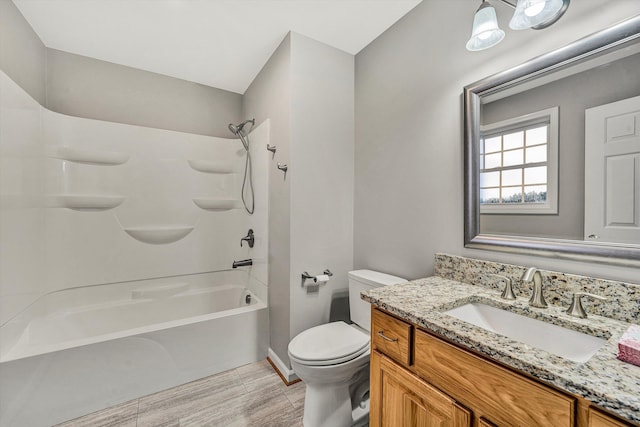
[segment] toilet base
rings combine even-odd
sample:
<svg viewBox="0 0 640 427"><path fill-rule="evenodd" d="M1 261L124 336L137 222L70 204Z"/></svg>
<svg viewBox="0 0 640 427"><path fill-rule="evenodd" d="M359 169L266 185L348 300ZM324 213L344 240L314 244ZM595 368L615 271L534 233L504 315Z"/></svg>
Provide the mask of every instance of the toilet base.
<svg viewBox="0 0 640 427"><path fill-rule="evenodd" d="M317 384L314 386L307 385L305 397L303 424L304 427L351 427L353 423L351 401L349 391L349 383L341 384Z"/></svg>

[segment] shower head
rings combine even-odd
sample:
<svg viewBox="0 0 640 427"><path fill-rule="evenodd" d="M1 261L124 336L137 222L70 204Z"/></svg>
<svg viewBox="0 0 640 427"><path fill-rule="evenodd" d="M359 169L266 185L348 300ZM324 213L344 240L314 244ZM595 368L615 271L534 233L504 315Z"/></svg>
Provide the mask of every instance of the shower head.
<svg viewBox="0 0 640 427"><path fill-rule="evenodd" d="M248 119L244 121L237 125L235 125L231 123L228 125L229 130L234 134L236 135L243 130L244 126L251 122L252 126L255 125L255 119Z"/></svg>

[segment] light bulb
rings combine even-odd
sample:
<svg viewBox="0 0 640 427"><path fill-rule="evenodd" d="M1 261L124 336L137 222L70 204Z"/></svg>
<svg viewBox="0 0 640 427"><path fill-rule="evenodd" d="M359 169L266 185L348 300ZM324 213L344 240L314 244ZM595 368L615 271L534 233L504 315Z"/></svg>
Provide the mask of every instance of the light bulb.
<svg viewBox="0 0 640 427"><path fill-rule="evenodd" d="M524 12L526 16L531 17L535 16L542 12L545 6L545 2L543 1L541 2L529 2L529 3L525 8Z"/></svg>

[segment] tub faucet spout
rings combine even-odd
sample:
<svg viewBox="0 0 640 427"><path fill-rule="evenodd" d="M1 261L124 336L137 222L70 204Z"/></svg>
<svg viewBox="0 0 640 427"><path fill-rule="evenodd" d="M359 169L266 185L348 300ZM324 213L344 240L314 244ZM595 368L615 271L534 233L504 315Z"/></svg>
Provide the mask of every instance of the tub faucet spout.
<svg viewBox="0 0 640 427"><path fill-rule="evenodd" d="M244 259L246 260L234 261L231 267L234 268L246 266L251 266L252 264L252 259Z"/></svg>

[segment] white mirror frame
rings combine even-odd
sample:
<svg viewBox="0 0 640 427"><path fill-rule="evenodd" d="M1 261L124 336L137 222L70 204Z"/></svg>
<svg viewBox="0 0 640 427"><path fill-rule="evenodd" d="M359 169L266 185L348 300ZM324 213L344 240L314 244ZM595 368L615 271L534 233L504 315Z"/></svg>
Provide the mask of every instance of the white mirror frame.
<svg viewBox="0 0 640 427"><path fill-rule="evenodd" d="M490 95L538 77L621 48L640 40L640 14L611 27L588 36L568 45L507 70L473 83L464 88L464 169L465 194L464 245L469 248L561 258L621 265L640 266L640 245L611 244L558 239L488 234L480 234L479 173L480 110L482 97Z"/></svg>

